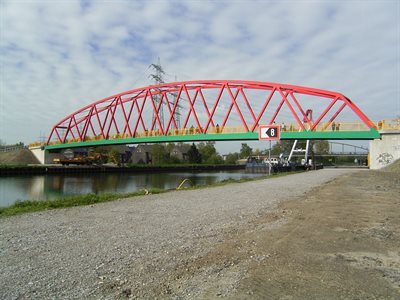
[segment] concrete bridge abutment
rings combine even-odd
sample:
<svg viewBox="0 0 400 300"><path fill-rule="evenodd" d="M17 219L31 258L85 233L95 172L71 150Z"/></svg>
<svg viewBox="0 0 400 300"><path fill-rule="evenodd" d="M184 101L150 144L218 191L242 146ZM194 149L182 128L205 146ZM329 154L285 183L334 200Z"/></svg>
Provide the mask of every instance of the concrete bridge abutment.
<svg viewBox="0 0 400 300"><path fill-rule="evenodd" d="M370 140L370 169L380 169L392 163L398 159L400 159L400 129L395 131L378 131L381 135L381 139Z"/></svg>
<svg viewBox="0 0 400 300"><path fill-rule="evenodd" d="M35 147L30 147L29 149L38 160L39 160L40 164L52 164L54 158L57 158L61 155L58 153L51 153L47 150L43 149L43 147L39 146Z"/></svg>

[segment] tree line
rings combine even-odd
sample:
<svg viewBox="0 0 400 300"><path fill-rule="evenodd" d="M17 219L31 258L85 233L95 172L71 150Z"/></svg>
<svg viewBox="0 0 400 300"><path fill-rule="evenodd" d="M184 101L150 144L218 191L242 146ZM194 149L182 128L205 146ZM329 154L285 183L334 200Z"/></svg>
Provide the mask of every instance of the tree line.
<svg viewBox="0 0 400 300"><path fill-rule="evenodd" d="M236 164L238 159L245 159L251 156L262 156L268 155L269 149L253 149L246 143L242 143L239 152L235 152L225 155L225 159L219 154L215 147L215 142L211 141L197 143L199 144L192 143L187 153L187 162L193 164ZM177 157L171 154L171 150L176 146L173 142L168 144L156 144L152 146L152 150L151 152L153 164L178 164L183 162ZM290 153L293 143L293 141L282 140L275 143L271 149L271 155L277 156L282 153L286 156ZM321 141L310 141L310 154L329 154L329 142L320 140ZM306 141L299 141L297 145L298 148L305 148Z"/></svg>

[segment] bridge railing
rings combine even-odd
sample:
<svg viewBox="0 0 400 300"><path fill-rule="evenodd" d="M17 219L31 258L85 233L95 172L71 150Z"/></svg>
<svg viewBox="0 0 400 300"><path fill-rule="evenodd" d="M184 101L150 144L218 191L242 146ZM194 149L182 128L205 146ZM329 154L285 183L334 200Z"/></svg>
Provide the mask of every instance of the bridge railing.
<svg viewBox="0 0 400 300"><path fill-rule="evenodd" d="M315 129L315 131L367 131L370 129L364 123L358 122L339 122L335 121L337 122L330 122L319 124Z"/></svg>
<svg viewBox="0 0 400 300"><path fill-rule="evenodd" d="M209 134L221 134L238 133L242 133L246 132L245 128L241 126L229 127L222 127L217 126L213 127L209 127L206 133ZM190 127L192 128L184 128L170 129L166 135L171 136L180 136L200 134L201 130L198 128ZM153 137L162 136L161 130L147 130L139 132L134 136L140 138L149 137ZM110 135L109 140L119 139L123 139L130 138L129 134L125 133L119 133ZM103 136L100 135L96 136L86 136L84 141L90 141L103 140ZM74 143L81 142L79 138L75 138L66 140L66 143ZM61 142L54 141L56 142L50 142L49 145L54 145L61 144ZM41 143L33 143L29 146L37 146L41 145Z"/></svg>
<svg viewBox="0 0 400 300"><path fill-rule="evenodd" d="M358 122L330 122L328 123L321 123L314 129L318 132L329 131L368 131L369 129L364 123ZM248 131L242 126L223 126L210 126L205 133L210 134L227 134L244 133ZM170 129L166 135L171 136L180 136L200 134L202 133L199 128L191 127L189 128L178 128ZM400 130L400 119L395 119L391 120L382 120L375 123L378 130ZM280 126L282 132L298 132L303 130L298 123L282 123L280 124L275 124ZM147 130L139 132L134 136L139 138L148 137L155 137L164 135L157 129L155 130ZM126 133L118 133L110 135L109 139L123 139L132 138ZM103 140L103 136L100 135L96 136L86 136L84 141L90 141ZM73 139L68 139L65 143L73 143L82 142L78 137ZM29 145L30 147L35 146L43 146L43 142L37 142ZM49 145L54 145L61 144L61 142L50 142ZM308 124L304 124L305 129L309 128ZM258 132L258 127L256 127L253 132Z"/></svg>
<svg viewBox="0 0 400 300"><path fill-rule="evenodd" d="M45 143L43 142L35 141L37 142L30 143L28 146L28 148L34 148L41 147L45 145Z"/></svg>
<svg viewBox="0 0 400 300"><path fill-rule="evenodd" d="M241 133L246 132L245 128L243 126L227 127L213 126L215 127L210 127L208 128L206 133L208 134L231 133ZM192 127L188 128L182 128L170 129L167 133L166 135L171 136L182 136L187 135L200 134L202 133L200 129L195 127ZM154 130L152 131L144 131L137 133L136 137L145 137L156 136L160 136L163 134L158 130Z"/></svg>
<svg viewBox="0 0 400 300"><path fill-rule="evenodd" d="M395 130L400 130L400 118L396 119L386 119L376 122L376 126L378 130L386 130L390 131Z"/></svg>

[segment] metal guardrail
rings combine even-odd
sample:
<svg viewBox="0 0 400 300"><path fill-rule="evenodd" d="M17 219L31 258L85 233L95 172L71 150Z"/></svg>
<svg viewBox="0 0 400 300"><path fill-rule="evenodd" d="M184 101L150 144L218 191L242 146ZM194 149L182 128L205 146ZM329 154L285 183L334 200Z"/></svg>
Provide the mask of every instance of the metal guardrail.
<svg viewBox="0 0 400 300"><path fill-rule="evenodd" d="M17 146L13 146L7 147L9 146L2 147L0 148L0 152L11 152L13 151L22 149L26 148L28 148L24 145L19 146L21 145Z"/></svg>

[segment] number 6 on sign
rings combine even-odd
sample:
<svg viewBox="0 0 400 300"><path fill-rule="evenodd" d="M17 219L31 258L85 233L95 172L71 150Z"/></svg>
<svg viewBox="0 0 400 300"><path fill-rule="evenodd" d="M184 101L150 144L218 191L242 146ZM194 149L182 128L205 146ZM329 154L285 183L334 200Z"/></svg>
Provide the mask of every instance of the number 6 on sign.
<svg viewBox="0 0 400 300"><path fill-rule="evenodd" d="M280 138L280 126L278 125L262 125L260 126L259 127L259 140L279 140Z"/></svg>

